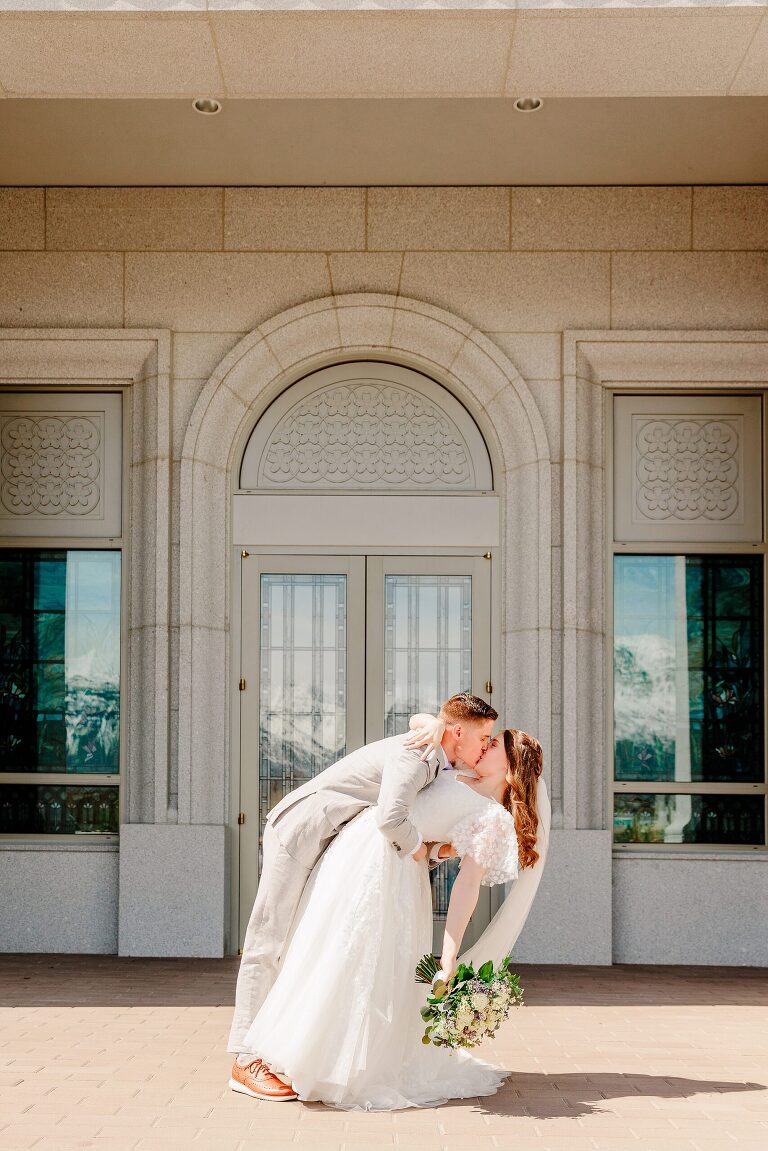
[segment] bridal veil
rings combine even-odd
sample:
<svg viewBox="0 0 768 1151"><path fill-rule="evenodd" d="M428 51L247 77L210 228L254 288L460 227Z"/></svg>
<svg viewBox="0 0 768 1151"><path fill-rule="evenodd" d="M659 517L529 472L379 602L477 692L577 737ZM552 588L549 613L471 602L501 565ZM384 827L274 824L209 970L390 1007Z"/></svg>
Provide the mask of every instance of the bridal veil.
<svg viewBox="0 0 768 1151"><path fill-rule="evenodd" d="M476 942L459 957L459 962L472 963L476 968L488 960L492 960L496 966L509 954L525 923L539 885L548 853L551 818L551 806L543 775L539 775L537 786L537 806L538 824L536 846L539 857L534 866L521 870L500 907Z"/></svg>

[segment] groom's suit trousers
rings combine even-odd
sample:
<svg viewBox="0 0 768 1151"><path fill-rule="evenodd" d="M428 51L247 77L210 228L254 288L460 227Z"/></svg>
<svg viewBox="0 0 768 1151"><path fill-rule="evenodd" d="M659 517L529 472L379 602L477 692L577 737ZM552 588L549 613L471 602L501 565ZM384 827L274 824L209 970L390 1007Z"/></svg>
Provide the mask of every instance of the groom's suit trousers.
<svg viewBox="0 0 768 1151"><path fill-rule="evenodd" d="M256 898L246 931L237 983L235 1009L226 1051L237 1053L247 1051L243 1039L262 1004L276 977L280 955L289 934L297 908L311 869L290 856L278 838L269 822L264 829L262 867Z"/></svg>

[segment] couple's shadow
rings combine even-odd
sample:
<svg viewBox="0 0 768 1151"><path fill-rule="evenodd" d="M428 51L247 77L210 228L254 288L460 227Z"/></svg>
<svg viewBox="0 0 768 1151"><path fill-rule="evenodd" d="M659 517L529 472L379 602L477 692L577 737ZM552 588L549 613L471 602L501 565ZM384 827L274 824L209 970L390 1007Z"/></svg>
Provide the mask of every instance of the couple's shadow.
<svg viewBox="0 0 768 1151"><path fill-rule="evenodd" d="M768 1086L762 1083L695 1079L670 1076L656 1076L631 1073L591 1073L538 1074L511 1071L508 1078L495 1095L479 1099L455 1099L435 1110L438 1114L444 1111L471 1108L473 1114L534 1119L571 1118L611 1113L610 1100L628 1098L634 1099L653 1098L682 1099L708 1093L726 1094L765 1091ZM304 1102L300 1106L312 1111L348 1113L331 1105ZM399 1114L406 1115L423 1109L415 1107L402 1110Z"/></svg>
<svg viewBox="0 0 768 1151"><path fill-rule="evenodd" d="M511 1071L507 1080L495 1095L479 1101L479 1111L489 1115L546 1119L594 1115L611 1110L609 1100L629 1098L635 1100L650 1098L683 1099L706 1093L724 1094L765 1091L768 1087L763 1083L696 1079L658 1075L604 1073L542 1074Z"/></svg>

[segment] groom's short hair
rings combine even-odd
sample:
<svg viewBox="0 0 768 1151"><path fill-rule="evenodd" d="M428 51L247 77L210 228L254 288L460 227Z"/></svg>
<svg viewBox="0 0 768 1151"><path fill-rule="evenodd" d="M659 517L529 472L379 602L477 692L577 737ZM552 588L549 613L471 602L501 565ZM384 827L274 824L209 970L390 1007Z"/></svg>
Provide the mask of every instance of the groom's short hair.
<svg viewBox="0 0 768 1151"><path fill-rule="evenodd" d="M498 717L497 711L483 699L479 697L466 692L462 692L452 696L443 704L440 710L440 718L446 721L448 725L460 723L475 723L490 720L495 721Z"/></svg>

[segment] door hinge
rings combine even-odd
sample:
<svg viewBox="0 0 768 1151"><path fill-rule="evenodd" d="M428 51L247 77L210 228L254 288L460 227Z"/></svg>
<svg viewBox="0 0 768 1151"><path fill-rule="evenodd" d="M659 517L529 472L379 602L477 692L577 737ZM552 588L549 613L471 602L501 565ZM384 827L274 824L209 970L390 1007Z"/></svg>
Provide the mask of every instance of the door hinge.
<svg viewBox="0 0 768 1151"><path fill-rule="evenodd" d="M246 682L245 678L240 678L239 683L239 690L242 691L246 690Z"/></svg>
<svg viewBox="0 0 768 1151"><path fill-rule="evenodd" d="M238 951L238 956L242 956L243 952L242 948L239 948Z"/></svg>
<svg viewBox="0 0 768 1151"><path fill-rule="evenodd" d="M485 690L487 694L492 694L493 690L493 683L488 679L485 683Z"/></svg>
<svg viewBox="0 0 768 1151"><path fill-rule="evenodd" d="M244 559L249 557L250 553L245 549L244 548L241 552L241 558Z"/></svg>
<svg viewBox="0 0 768 1151"><path fill-rule="evenodd" d="M239 812L238 817L238 825L243 825L246 821L246 814L243 812Z"/></svg>

